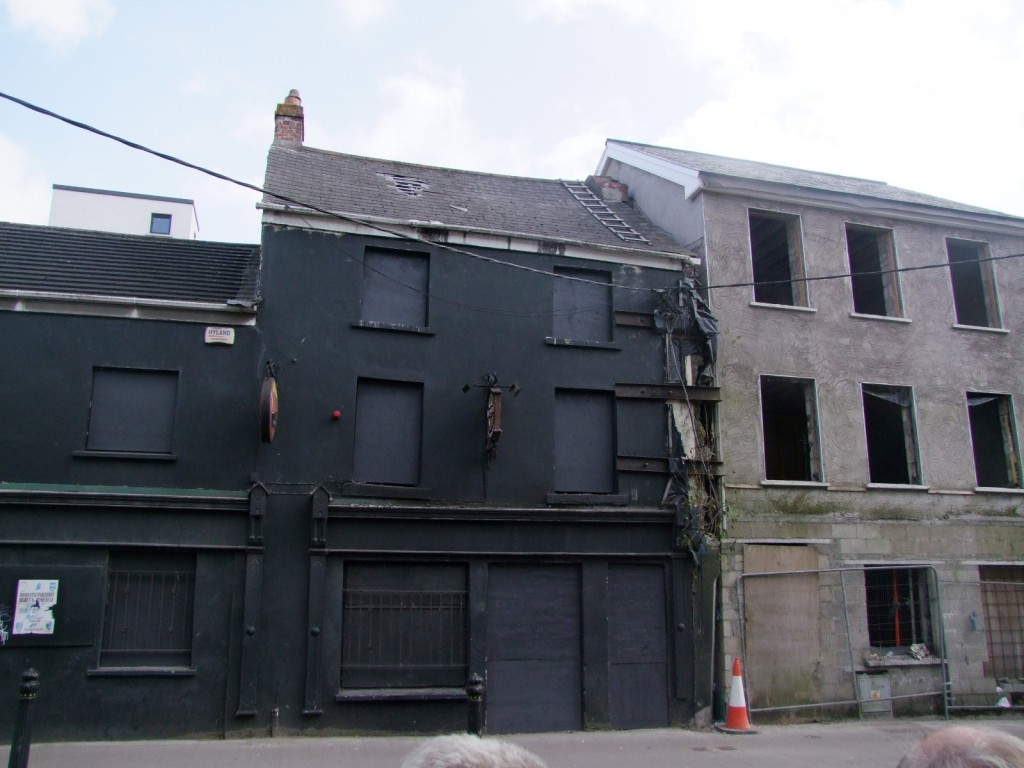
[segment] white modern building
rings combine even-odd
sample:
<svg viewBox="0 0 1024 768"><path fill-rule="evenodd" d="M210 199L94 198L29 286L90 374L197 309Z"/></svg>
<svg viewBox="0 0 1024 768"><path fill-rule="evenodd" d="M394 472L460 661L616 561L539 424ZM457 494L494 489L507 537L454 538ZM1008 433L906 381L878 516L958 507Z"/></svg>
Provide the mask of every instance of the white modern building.
<svg viewBox="0 0 1024 768"><path fill-rule="evenodd" d="M145 234L195 240L200 232L194 200L53 184L49 224L53 226L128 234Z"/></svg>

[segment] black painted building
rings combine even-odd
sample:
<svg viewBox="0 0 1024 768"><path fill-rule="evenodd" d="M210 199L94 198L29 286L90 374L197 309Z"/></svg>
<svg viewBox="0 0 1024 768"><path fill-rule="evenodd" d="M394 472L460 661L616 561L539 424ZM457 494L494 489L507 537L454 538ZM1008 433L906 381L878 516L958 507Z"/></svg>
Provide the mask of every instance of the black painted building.
<svg viewBox="0 0 1024 768"><path fill-rule="evenodd" d="M709 541L716 486L712 324L691 286L700 262L634 210L622 185L595 178L579 184L458 171L327 152L302 146L302 107L292 98L278 107L276 137L268 158L261 248L0 225L0 331L16 365L0 385L11 427L0 437L0 602L9 604L2 668L11 688L27 664L43 675L35 730L42 738L136 737L204 733L265 733L269 727L337 732L422 732L466 729L470 681L481 683L488 732L687 725L708 715L718 558ZM50 616L29 610L51 581L59 584ZM0 714L13 712L14 695L0 699Z"/></svg>

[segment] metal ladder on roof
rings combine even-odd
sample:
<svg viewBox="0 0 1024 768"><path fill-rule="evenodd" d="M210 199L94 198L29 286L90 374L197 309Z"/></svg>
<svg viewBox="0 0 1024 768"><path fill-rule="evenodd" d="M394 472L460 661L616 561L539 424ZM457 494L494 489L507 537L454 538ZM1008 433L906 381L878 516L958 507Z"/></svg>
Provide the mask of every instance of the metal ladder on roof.
<svg viewBox="0 0 1024 768"><path fill-rule="evenodd" d="M583 183L562 181L563 185L573 196L591 215L622 240L626 242L649 244L649 241L616 214Z"/></svg>

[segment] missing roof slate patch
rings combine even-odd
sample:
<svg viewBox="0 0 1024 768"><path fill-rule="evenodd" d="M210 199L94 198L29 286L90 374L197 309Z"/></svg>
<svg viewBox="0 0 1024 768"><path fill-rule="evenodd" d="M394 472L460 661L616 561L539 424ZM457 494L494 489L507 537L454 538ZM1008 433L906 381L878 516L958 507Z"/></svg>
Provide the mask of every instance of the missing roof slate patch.
<svg viewBox="0 0 1024 768"><path fill-rule="evenodd" d="M410 197L418 197L424 192L429 191L430 187L428 183L415 177L409 176L385 173L378 173L377 175L384 179L389 186Z"/></svg>

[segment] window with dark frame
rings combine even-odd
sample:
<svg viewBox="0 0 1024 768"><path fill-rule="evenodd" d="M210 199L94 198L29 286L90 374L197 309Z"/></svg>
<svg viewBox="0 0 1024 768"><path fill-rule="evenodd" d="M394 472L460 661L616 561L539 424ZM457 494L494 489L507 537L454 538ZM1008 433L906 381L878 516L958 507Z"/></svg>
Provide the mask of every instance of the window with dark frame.
<svg viewBox="0 0 1024 768"><path fill-rule="evenodd" d="M896 266L893 234L891 230L848 224L846 228L847 246L853 293L854 312L861 314L891 317L902 317L902 310Z"/></svg>
<svg viewBox="0 0 1024 768"><path fill-rule="evenodd" d="M429 255L421 252L367 248L363 258L364 267L361 294L361 321L413 328L424 328L428 326Z"/></svg>
<svg viewBox="0 0 1024 768"><path fill-rule="evenodd" d="M467 611L468 599L466 569L461 565L352 563L346 566L342 621L341 684L342 689L390 688L464 687L467 679Z"/></svg>
<svg viewBox="0 0 1024 768"><path fill-rule="evenodd" d="M172 218L171 214L152 213L151 215L150 234L170 235Z"/></svg>
<svg viewBox="0 0 1024 768"><path fill-rule="evenodd" d="M116 551L110 553L99 665L106 667L189 667L191 662L196 565L195 555L190 554L151 552Z"/></svg>
<svg viewBox="0 0 1024 768"><path fill-rule="evenodd" d="M928 568L902 567L897 568L867 566L864 572L869 643L871 647L883 649L904 649L915 644L924 644L932 653L938 649L934 645L932 593Z"/></svg>
<svg viewBox="0 0 1024 768"><path fill-rule="evenodd" d="M771 212L751 210L749 214L750 239L755 301L761 303L794 306L808 306L801 241L799 216Z"/></svg>
<svg viewBox="0 0 1024 768"><path fill-rule="evenodd" d="M967 392L968 411L977 485L981 487L1002 488L1021 488L1020 459L1014 424L1012 400L1009 395L972 392Z"/></svg>
<svg viewBox="0 0 1024 768"><path fill-rule="evenodd" d="M553 338L582 341L609 342L613 341L613 322L611 278L609 271L556 267L553 272L561 277L553 279Z"/></svg>
<svg viewBox="0 0 1024 768"><path fill-rule="evenodd" d="M360 378L357 387L355 425L355 442L353 480L361 483L404 486L417 486L420 482L423 409L423 384Z"/></svg>
<svg viewBox="0 0 1024 768"><path fill-rule="evenodd" d="M178 373L173 371L106 368L94 368L92 394L87 432L86 447L88 451L107 452L165 454L172 454L178 380Z"/></svg>
<svg viewBox="0 0 1024 768"><path fill-rule="evenodd" d="M992 263L989 259L988 245L984 243L952 239L946 239L950 277L952 285L957 324L969 326L998 328L1001 324L998 307Z"/></svg>
<svg viewBox="0 0 1024 768"><path fill-rule="evenodd" d="M761 376L760 390L765 461L765 474L767 480L820 482L822 478L814 383L813 379Z"/></svg>
<svg viewBox="0 0 1024 768"><path fill-rule="evenodd" d="M554 450L554 490L558 493L587 493L610 494L616 492L617 480L615 465L616 446L615 405L614 393L568 389L557 389L555 397Z"/></svg>
<svg viewBox="0 0 1024 768"><path fill-rule="evenodd" d="M884 484L906 484L917 485L921 483L911 388L907 387L866 384L862 387L863 407L868 454L870 482Z"/></svg>

